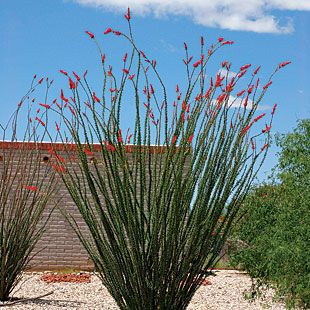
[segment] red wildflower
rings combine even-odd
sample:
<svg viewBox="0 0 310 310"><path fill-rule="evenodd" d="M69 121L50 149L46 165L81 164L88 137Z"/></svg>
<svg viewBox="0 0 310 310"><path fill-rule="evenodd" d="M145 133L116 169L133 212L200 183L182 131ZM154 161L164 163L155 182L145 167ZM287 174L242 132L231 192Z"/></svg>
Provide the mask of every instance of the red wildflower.
<svg viewBox="0 0 310 310"><path fill-rule="evenodd" d="M150 90L151 94L154 94L155 93L154 88L152 84L150 84Z"/></svg>
<svg viewBox="0 0 310 310"><path fill-rule="evenodd" d="M152 120L152 122L156 127L158 123L158 121Z"/></svg>
<svg viewBox="0 0 310 310"><path fill-rule="evenodd" d="M146 58L146 56L144 52L140 50L140 54L141 54L143 58Z"/></svg>
<svg viewBox="0 0 310 310"><path fill-rule="evenodd" d="M127 139L128 144L129 144L132 137L132 134L130 134Z"/></svg>
<svg viewBox="0 0 310 310"><path fill-rule="evenodd" d="M35 191L39 188L36 186L30 186L26 185L25 187L24 185L24 188L29 190L31 191Z"/></svg>
<svg viewBox="0 0 310 310"><path fill-rule="evenodd" d="M57 132L58 131L60 131L60 128L57 122L55 122Z"/></svg>
<svg viewBox="0 0 310 310"><path fill-rule="evenodd" d="M265 129L262 130L262 133L265 133L270 131L271 127L272 126L268 126L267 123Z"/></svg>
<svg viewBox="0 0 310 310"><path fill-rule="evenodd" d="M60 164L61 165L56 165L53 163L51 163L52 166L56 172L60 173L61 172L65 172L65 168Z"/></svg>
<svg viewBox="0 0 310 310"><path fill-rule="evenodd" d="M190 56L187 63L189 64L193 58L193 56Z"/></svg>
<svg viewBox="0 0 310 310"><path fill-rule="evenodd" d="M67 72L63 70L59 70L60 72L61 73L67 76L69 74Z"/></svg>
<svg viewBox="0 0 310 310"><path fill-rule="evenodd" d="M65 163L65 159L60 155L57 155L55 156L60 162Z"/></svg>
<svg viewBox="0 0 310 310"><path fill-rule="evenodd" d="M268 89L268 88L272 83L272 81L269 81L263 88L264 90Z"/></svg>
<svg viewBox="0 0 310 310"><path fill-rule="evenodd" d="M115 35L120 36L121 34L121 32L117 31L113 31L113 32Z"/></svg>
<svg viewBox="0 0 310 310"><path fill-rule="evenodd" d="M278 104L274 104L271 114L272 115L274 115L277 105Z"/></svg>
<svg viewBox="0 0 310 310"><path fill-rule="evenodd" d="M112 66L109 66L108 76L112 76Z"/></svg>
<svg viewBox="0 0 310 310"><path fill-rule="evenodd" d="M176 142L177 138L175 135L172 137L171 144L174 144Z"/></svg>
<svg viewBox="0 0 310 310"><path fill-rule="evenodd" d="M188 141L186 142L191 143L192 142L194 135L192 134L188 139Z"/></svg>
<svg viewBox="0 0 310 310"><path fill-rule="evenodd" d="M218 40L218 42L221 42L225 39L223 37L219 37Z"/></svg>
<svg viewBox="0 0 310 310"><path fill-rule="evenodd" d="M94 39L94 34L88 31L85 31L86 35L87 33L91 39Z"/></svg>
<svg viewBox="0 0 310 310"><path fill-rule="evenodd" d="M38 84L41 84L44 79L45 78L41 78L38 82Z"/></svg>
<svg viewBox="0 0 310 310"><path fill-rule="evenodd" d="M126 52L123 58L123 62L126 62L128 54Z"/></svg>
<svg viewBox="0 0 310 310"><path fill-rule="evenodd" d="M35 116L35 120L37 120L41 125L45 127L45 124L40 118L36 117Z"/></svg>
<svg viewBox="0 0 310 310"><path fill-rule="evenodd" d="M80 77L73 71L72 72L75 77L77 81L80 81Z"/></svg>
<svg viewBox="0 0 310 310"><path fill-rule="evenodd" d="M244 108L246 108L248 103L248 95L247 95L244 102Z"/></svg>
<svg viewBox="0 0 310 310"><path fill-rule="evenodd" d="M265 113L263 113L261 114L255 118L254 117L254 122L256 122L262 118L267 114Z"/></svg>
<svg viewBox="0 0 310 310"><path fill-rule="evenodd" d="M252 124L251 122L249 125L245 127L242 131L242 136L244 136L247 131L251 128Z"/></svg>
<svg viewBox="0 0 310 310"><path fill-rule="evenodd" d="M69 105L68 107L73 116L75 115L75 112L73 108Z"/></svg>
<svg viewBox="0 0 310 310"><path fill-rule="evenodd" d="M261 149L262 152L270 145L266 143L266 145L265 143Z"/></svg>
<svg viewBox="0 0 310 310"><path fill-rule="evenodd" d="M69 80L68 78L69 82L69 85L70 89L75 89L76 85L75 84L69 76Z"/></svg>
<svg viewBox="0 0 310 310"><path fill-rule="evenodd" d="M231 45L235 42L233 41L228 41L227 39L227 41L220 43L223 45L228 45L226 44Z"/></svg>
<svg viewBox="0 0 310 310"><path fill-rule="evenodd" d="M250 94L251 94L253 90L254 86L253 83L248 89L247 91L249 95Z"/></svg>
<svg viewBox="0 0 310 310"><path fill-rule="evenodd" d="M121 143L123 142L121 131L122 130L119 130L117 136L118 142Z"/></svg>
<svg viewBox="0 0 310 310"><path fill-rule="evenodd" d="M37 75L35 74L33 77L33 79L36 79Z"/></svg>
<svg viewBox="0 0 310 310"><path fill-rule="evenodd" d="M247 69L252 66L250 65L252 64L245 64L247 65L242 65L244 66L240 67L240 71L242 71Z"/></svg>
<svg viewBox="0 0 310 310"><path fill-rule="evenodd" d="M216 79L215 87L217 87L221 86L221 82L223 81L225 77L223 76L222 78L220 74L217 74Z"/></svg>
<svg viewBox="0 0 310 310"><path fill-rule="evenodd" d="M50 109L50 105L41 103L39 105L47 109Z"/></svg>
<svg viewBox="0 0 310 310"><path fill-rule="evenodd" d="M98 102L99 104L100 102L100 100L96 95L94 91L92 95L94 101Z"/></svg>
<svg viewBox="0 0 310 310"><path fill-rule="evenodd" d="M123 16L125 17L127 21L130 21L131 18L130 9L128 6L127 12L128 13Z"/></svg>
<svg viewBox="0 0 310 310"><path fill-rule="evenodd" d="M115 151L116 149L113 145L108 142L105 142L107 150L110 151Z"/></svg>
<svg viewBox="0 0 310 310"><path fill-rule="evenodd" d="M251 141L252 150L255 150L255 143L251 137L250 141Z"/></svg>
<svg viewBox="0 0 310 310"><path fill-rule="evenodd" d="M61 99L67 103L69 100L65 97L64 96L63 90L61 88L60 97Z"/></svg>
<svg viewBox="0 0 310 310"><path fill-rule="evenodd" d="M237 97L239 97L243 95L245 91L246 90L244 90L240 91L238 94L237 92Z"/></svg>
<svg viewBox="0 0 310 310"><path fill-rule="evenodd" d="M200 60L194 63L193 66L195 68L196 68L202 63L202 59L200 59Z"/></svg>
<svg viewBox="0 0 310 310"><path fill-rule="evenodd" d="M238 74L238 78L241 78L247 71L248 70L244 70L242 71Z"/></svg>
<svg viewBox="0 0 310 310"><path fill-rule="evenodd" d="M136 74L131 74L133 75L130 75L128 79L130 80L134 80L133 79L135 75Z"/></svg>
<svg viewBox="0 0 310 310"><path fill-rule="evenodd" d="M261 67L262 66L258 66L253 73L255 76L257 74Z"/></svg>
<svg viewBox="0 0 310 310"><path fill-rule="evenodd" d="M260 81L260 78L258 78L256 82L255 88L256 87L257 89Z"/></svg>
<svg viewBox="0 0 310 310"><path fill-rule="evenodd" d="M291 63L291 61L288 61L280 63L278 67L279 69L282 68Z"/></svg>
<svg viewBox="0 0 310 310"><path fill-rule="evenodd" d="M155 69L157 63L156 60L152 60L152 65Z"/></svg>
<svg viewBox="0 0 310 310"><path fill-rule="evenodd" d="M124 68L124 69L121 70L127 75L129 74L129 70Z"/></svg>
<svg viewBox="0 0 310 310"><path fill-rule="evenodd" d="M90 149L86 148L83 150L86 155L93 156L94 155L92 151Z"/></svg>
<svg viewBox="0 0 310 310"><path fill-rule="evenodd" d="M108 28L104 31L104 33L105 35L111 33L113 31L110 27Z"/></svg>
<svg viewBox="0 0 310 310"><path fill-rule="evenodd" d="M184 49L187 50L187 48L188 48L186 43L184 41Z"/></svg>

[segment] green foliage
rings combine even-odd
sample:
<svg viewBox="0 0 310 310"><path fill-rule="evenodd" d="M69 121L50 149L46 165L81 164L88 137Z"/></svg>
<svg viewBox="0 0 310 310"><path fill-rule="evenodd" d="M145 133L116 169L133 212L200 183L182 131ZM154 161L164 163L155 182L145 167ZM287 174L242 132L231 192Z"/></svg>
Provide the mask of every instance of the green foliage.
<svg viewBox="0 0 310 310"><path fill-rule="evenodd" d="M278 66L264 87L258 88L257 70L249 69L251 65L242 66L234 77L230 78L230 63L224 62L225 74L217 74L211 81L206 71L208 62L217 51L234 43L221 38L214 44L207 47L201 38L201 53L193 63L185 45L185 85L168 96L166 86L159 74L155 61L150 59L136 46L129 19L129 35L108 29L105 34L115 35L123 40L122 47L128 44L131 51L124 58L120 72L113 71L93 34L86 32L99 48L102 69L103 83L97 91L90 86L86 77L73 76L62 70L63 75L69 82L69 90L61 90L61 102L45 108L44 121L58 116L57 137L50 136L52 142L61 140L64 144L64 159L54 147L53 166L61 177L89 229L90 235L86 234L68 213L66 215L93 261L101 279L122 310L181 310L186 308L199 286L215 265L232 223L237 216L240 205L265 157L270 137L269 131L274 112L269 117L264 113L257 115L257 109L271 83L271 77L287 63ZM264 116L269 125L262 131L259 120ZM248 82L242 84L246 71L252 71ZM44 122L36 116L39 125L45 127ZM237 83L241 83L242 87L237 90ZM123 128L129 123L131 129ZM53 132L48 123L49 133Z"/></svg>
<svg viewBox="0 0 310 310"><path fill-rule="evenodd" d="M0 301L6 301L10 299L12 291L21 280L22 272L26 270L30 267L29 263L31 259L35 254L33 250L43 232L49 216L43 218L43 212L47 204L50 200L56 187L56 182L54 182L55 174L50 167L42 162L42 155L36 138L35 131L31 131L29 136L29 126L26 130L23 141L16 141L16 123L18 110L13 116L5 127L1 126L2 141L0 141L0 154L1 158L0 165ZM8 136L9 124L13 126L13 132Z"/></svg>
<svg viewBox="0 0 310 310"><path fill-rule="evenodd" d="M254 292L258 292L261 285L270 285L275 287L278 295L284 298L288 308L297 307L310 308L310 215L309 211L310 203L310 120L306 119L299 122L293 133L277 136L277 144L282 148L279 157L279 164L276 172L281 183L275 184L263 185L254 189L244 202L242 208L246 212L235 232L235 238L243 241L247 245L236 251L232 257L234 265L239 265L248 272L256 281Z"/></svg>

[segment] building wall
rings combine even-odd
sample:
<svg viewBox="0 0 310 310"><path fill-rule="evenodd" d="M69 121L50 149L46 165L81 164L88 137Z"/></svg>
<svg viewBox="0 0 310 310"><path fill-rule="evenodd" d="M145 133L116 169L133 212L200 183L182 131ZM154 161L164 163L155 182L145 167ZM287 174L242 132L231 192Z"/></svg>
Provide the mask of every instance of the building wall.
<svg viewBox="0 0 310 310"><path fill-rule="evenodd" d="M93 265L87 253L84 249L72 228L64 216L57 207L53 210L53 203L49 203L44 212L44 219L50 216L49 220L44 233L34 249L35 256L31 259L30 266L32 270L68 270L72 269L79 270L93 270ZM55 195L56 199L59 199L59 207L69 212L78 224L82 231L88 232L87 227L82 218L69 193L63 184L61 179L58 175L56 181L60 183ZM52 155L48 152L51 148L51 144L47 143L40 143L40 157L42 161L42 168L48 163ZM17 149L21 147L21 143L0 142L0 161L6 149ZM132 146L127 146L126 150L128 154L132 152ZM62 145L56 145L61 155ZM28 143L29 150L35 145ZM156 151L162 152L163 148L156 148ZM151 147L151 153L155 151L155 147Z"/></svg>

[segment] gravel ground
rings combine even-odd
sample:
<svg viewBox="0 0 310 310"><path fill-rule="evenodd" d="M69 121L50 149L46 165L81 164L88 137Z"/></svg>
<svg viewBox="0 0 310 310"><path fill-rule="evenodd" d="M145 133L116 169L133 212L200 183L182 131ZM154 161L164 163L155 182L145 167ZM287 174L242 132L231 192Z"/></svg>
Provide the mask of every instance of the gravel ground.
<svg viewBox="0 0 310 310"><path fill-rule="evenodd" d="M28 273L23 276L23 282L15 292L13 297L24 298L29 298L44 294L53 291L53 294L34 301L25 302L11 306L10 309L49 309L53 310L60 309L89 309L93 310L98 309L113 310L118 308L106 289L96 276L92 276L91 283L82 284L70 283L52 283L48 284L39 279L43 273ZM201 286L193 298L187 310L230 310L247 309L251 310L264 309L285 310L283 305L272 302L272 291L268 292L264 300L259 300L251 304L243 298L243 292L249 288L251 284L250 278L244 273L231 270L222 270L216 272L216 276L208 278L212 285Z"/></svg>

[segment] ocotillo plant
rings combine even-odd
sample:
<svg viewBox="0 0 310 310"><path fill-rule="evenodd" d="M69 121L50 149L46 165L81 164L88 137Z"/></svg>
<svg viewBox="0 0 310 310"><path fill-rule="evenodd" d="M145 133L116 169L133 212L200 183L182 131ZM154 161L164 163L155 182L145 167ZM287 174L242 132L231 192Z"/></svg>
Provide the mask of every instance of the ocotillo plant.
<svg viewBox="0 0 310 310"><path fill-rule="evenodd" d="M31 267L30 262L31 258L35 255L34 248L42 234L49 216L43 216L43 212L47 204L51 199L56 188L55 177L55 171L48 165L43 162L42 155L40 151L38 137L35 133L35 127L28 125L23 133L22 128L17 126L17 122L20 106L10 119L7 125L1 127L0 158L0 301L7 301L12 297L10 295L16 286L20 283L23 271ZM18 136L21 140L17 141Z"/></svg>
<svg viewBox="0 0 310 310"><path fill-rule="evenodd" d="M237 85L243 82L245 74L251 70L251 64L245 65L230 79L230 63L224 61L222 73L218 73L214 79L207 77L206 66L214 53L233 42L219 38L216 43L207 48L201 37L201 53L197 60L193 61L186 43L184 60L187 85L181 89L177 84L174 95L168 95L166 86L157 69L156 63L137 47L132 33L129 10L125 17L129 25L129 35L107 28L104 34L117 36L129 42L132 49L123 59L123 67L119 74L106 64L107 60L94 34L88 31L86 33L99 49L104 80L99 94L91 87L86 78L86 73L81 77L75 72L60 71L69 82L69 90L60 90L60 100L56 99L50 104L45 104L46 112L54 111L60 118L61 123L56 123L57 137L52 139L64 142L67 155L63 158L54 150L52 165L61 176L89 229L90 237L84 234L77 223L68 215L71 223L94 263L99 276L121 309L185 309L199 286L216 262L223 244L238 213L238 209L266 155L269 142L269 133L276 106L272 108L271 116L264 128L260 125L267 115L256 113L267 90L272 83L272 75L289 62L280 64L263 87L259 88L258 68L254 70L244 90L236 91ZM133 120L133 131L123 129L122 120L129 110Z"/></svg>

